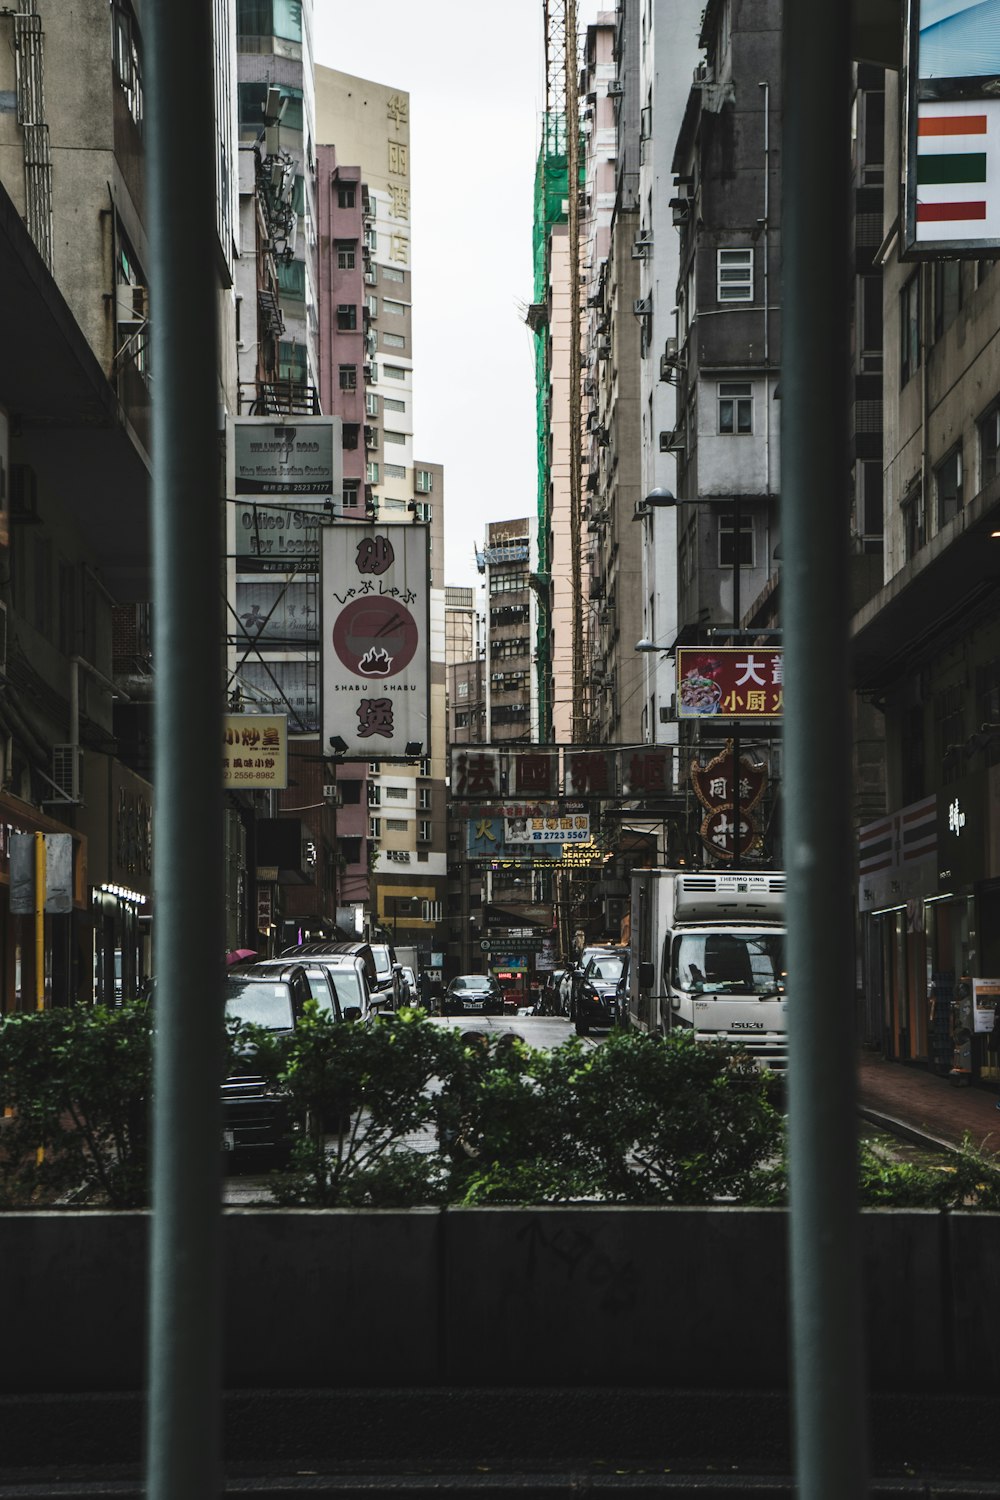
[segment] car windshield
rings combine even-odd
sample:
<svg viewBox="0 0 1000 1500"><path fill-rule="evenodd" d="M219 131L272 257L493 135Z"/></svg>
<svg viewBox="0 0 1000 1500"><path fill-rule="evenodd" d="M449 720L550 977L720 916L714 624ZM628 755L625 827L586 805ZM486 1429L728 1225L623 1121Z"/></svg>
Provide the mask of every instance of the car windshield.
<svg viewBox="0 0 1000 1500"><path fill-rule="evenodd" d="M491 980L485 976L472 975L470 976L459 976L454 979L449 987L455 990L465 989L474 990L483 990L491 988Z"/></svg>
<svg viewBox="0 0 1000 1500"><path fill-rule="evenodd" d="M334 966L331 976L337 992L341 1007L353 1006L363 1008L363 998L361 985L358 974L353 965Z"/></svg>
<svg viewBox="0 0 1000 1500"><path fill-rule="evenodd" d="M260 980L240 981L231 977L227 982L225 1006L226 1018L259 1026L271 1031L292 1030L294 1023L291 991L287 984Z"/></svg>
<svg viewBox="0 0 1000 1500"><path fill-rule="evenodd" d="M604 955L592 958L586 969L586 977L591 979L615 982L621 977L623 966L623 959L616 955Z"/></svg>
<svg viewBox="0 0 1000 1500"><path fill-rule="evenodd" d="M331 990L336 987L338 998L340 993L339 984L328 975L326 970L321 968L306 970L310 990L311 998L317 1002L321 1012L334 1013L335 1007Z"/></svg>
<svg viewBox="0 0 1000 1500"><path fill-rule="evenodd" d="M742 993L783 995L785 991L784 934L769 932L728 933L711 932L682 934L674 939L672 961L672 984L691 993L707 995Z"/></svg>
<svg viewBox="0 0 1000 1500"><path fill-rule="evenodd" d="M377 975L380 979L391 977L393 967L388 948L383 946L373 946L372 951Z"/></svg>

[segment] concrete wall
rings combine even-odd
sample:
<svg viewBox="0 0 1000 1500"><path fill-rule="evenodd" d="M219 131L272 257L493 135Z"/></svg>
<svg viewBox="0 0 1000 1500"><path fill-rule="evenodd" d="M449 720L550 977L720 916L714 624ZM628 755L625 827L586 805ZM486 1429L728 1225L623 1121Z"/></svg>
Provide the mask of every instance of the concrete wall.
<svg viewBox="0 0 1000 1500"><path fill-rule="evenodd" d="M433 1389L442 1387L657 1388L754 1392L781 1391L787 1384L786 1215L777 1209L594 1208L382 1211L230 1210L225 1213L225 1386L237 1390ZM139 1391L143 1386L147 1214L80 1213L0 1214L0 1259L5 1275L4 1344L0 1397ZM887 1211L862 1215L871 1392L995 1396L1000 1388L1000 1347L983 1312L1000 1250L1000 1216Z"/></svg>

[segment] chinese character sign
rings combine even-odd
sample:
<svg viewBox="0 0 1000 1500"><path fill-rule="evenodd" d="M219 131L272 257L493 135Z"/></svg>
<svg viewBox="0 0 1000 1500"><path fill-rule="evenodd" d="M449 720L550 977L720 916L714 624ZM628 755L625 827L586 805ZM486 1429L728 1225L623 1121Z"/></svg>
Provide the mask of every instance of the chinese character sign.
<svg viewBox="0 0 1000 1500"><path fill-rule="evenodd" d="M322 619L323 743L343 739L348 757L370 760L405 756L407 744L417 743L429 754L429 567L428 528L401 524L339 523L322 530Z"/></svg>
<svg viewBox="0 0 1000 1500"><path fill-rule="evenodd" d="M505 818L505 839L508 844L540 844L554 842L561 844L574 843L589 843L591 836L589 814L576 813L547 817Z"/></svg>
<svg viewBox="0 0 1000 1500"><path fill-rule="evenodd" d="M679 718L701 718L714 715L722 718L755 720L781 717L783 710L783 654L781 648L740 646L712 648L679 648L677 652L677 698Z"/></svg>
<svg viewBox="0 0 1000 1500"><path fill-rule="evenodd" d="M937 255L978 255L1000 243L1000 35L983 0L910 0L907 18L905 152L905 249Z"/></svg>
<svg viewBox="0 0 1000 1500"><path fill-rule="evenodd" d="M229 713L223 716L223 783L226 788L256 788L283 789L287 787L287 760L288 720L286 715L264 715Z"/></svg>
<svg viewBox="0 0 1000 1500"><path fill-rule="evenodd" d="M236 417L230 423L231 458L230 469L234 495L328 497L340 514L343 488L342 425L340 417L300 417L288 422L260 417Z"/></svg>

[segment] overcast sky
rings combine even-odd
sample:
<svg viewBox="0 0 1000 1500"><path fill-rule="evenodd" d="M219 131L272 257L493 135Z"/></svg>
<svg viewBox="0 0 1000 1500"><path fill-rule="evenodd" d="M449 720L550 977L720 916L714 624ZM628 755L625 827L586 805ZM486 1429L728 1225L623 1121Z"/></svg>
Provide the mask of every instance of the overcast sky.
<svg viewBox="0 0 1000 1500"><path fill-rule="evenodd" d="M445 582L469 586L479 582L473 549L484 541L486 522L535 515L537 504L534 368L531 336L521 318L533 294L531 249L534 169L544 97L543 0L505 0L503 7L484 7L467 0L367 0L361 5L316 0L314 49L317 63L408 91L411 97L411 139L415 458L446 465ZM597 11L596 3L584 0L579 5L581 30Z"/></svg>

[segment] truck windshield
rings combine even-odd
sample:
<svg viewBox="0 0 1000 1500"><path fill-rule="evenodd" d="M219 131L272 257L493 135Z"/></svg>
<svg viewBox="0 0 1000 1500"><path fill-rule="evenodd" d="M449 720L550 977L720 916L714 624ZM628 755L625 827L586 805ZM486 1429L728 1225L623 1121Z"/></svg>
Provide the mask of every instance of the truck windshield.
<svg viewBox="0 0 1000 1500"><path fill-rule="evenodd" d="M671 968L671 982L676 988L702 995L741 993L781 995L785 994L784 935L772 932L750 932L742 933L704 932L678 935L674 938Z"/></svg>

